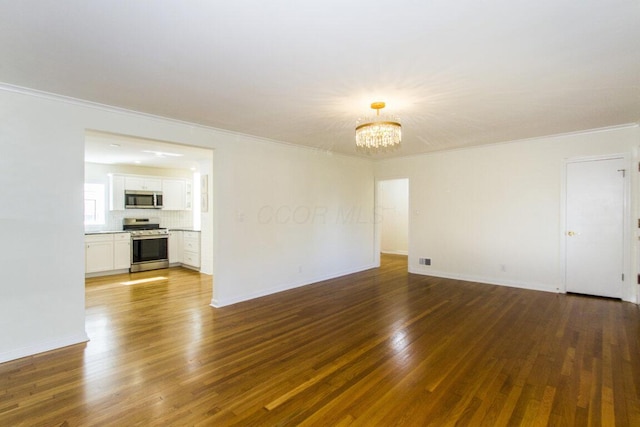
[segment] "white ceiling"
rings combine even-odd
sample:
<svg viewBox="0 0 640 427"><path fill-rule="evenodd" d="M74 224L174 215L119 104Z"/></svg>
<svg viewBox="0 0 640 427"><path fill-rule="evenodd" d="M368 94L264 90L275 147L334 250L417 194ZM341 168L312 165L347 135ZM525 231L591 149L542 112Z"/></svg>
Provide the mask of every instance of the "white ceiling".
<svg viewBox="0 0 640 427"><path fill-rule="evenodd" d="M86 131L85 136L85 162L116 165L132 165L170 169L200 170L202 166L200 162L207 161L212 162L212 150L181 145L159 141L93 131Z"/></svg>
<svg viewBox="0 0 640 427"><path fill-rule="evenodd" d="M388 112L400 117L403 123L403 146L393 153L379 156L404 156L424 152L640 122L640 3L636 0L494 0L423 1L340 0L309 1L279 0L193 1L69 0L0 0L0 81L16 85L277 140L355 155L353 132L356 119L370 113L369 103L385 100Z"/></svg>

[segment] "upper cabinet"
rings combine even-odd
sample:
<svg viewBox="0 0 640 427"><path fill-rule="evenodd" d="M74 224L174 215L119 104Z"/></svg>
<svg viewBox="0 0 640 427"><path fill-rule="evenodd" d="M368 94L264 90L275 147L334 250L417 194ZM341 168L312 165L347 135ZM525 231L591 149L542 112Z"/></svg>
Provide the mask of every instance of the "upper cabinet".
<svg viewBox="0 0 640 427"><path fill-rule="evenodd" d="M111 211L118 210L124 210L125 208L124 196L125 184L125 177L121 175L109 175L109 196L110 194L109 203L109 208Z"/></svg>
<svg viewBox="0 0 640 427"><path fill-rule="evenodd" d="M162 179L160 178L143 177L129 176L125 176L125 190L150 191L162 191Z"/></svg>
<svg viewBox="0 0 640 427"><path fill-rule="evenodd" d="M164 210L186 210L186 181L183 179L162 179L163 207Z"/></svg>

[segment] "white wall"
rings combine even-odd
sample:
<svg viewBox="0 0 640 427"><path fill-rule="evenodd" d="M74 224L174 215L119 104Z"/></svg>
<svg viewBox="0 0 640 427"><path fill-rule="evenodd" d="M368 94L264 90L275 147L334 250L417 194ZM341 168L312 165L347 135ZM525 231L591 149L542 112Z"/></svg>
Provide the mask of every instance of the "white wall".
<svg viewBox="0 0 640 427"><path fill-rule="evenodd" d="M0 213L0 228L2 235L0 251L0 362L34 353L87 340L84 325L84 279L83 210L80 206L83 201L84 130L75 124L75 118L69 114L60 114L54 102L26 97L22 95L0 91Z"/></svg>
<svg viewBox="0 0 640 427"><path fill-rule="evenodd" d="M562 207L563 166L565 158L616 153L631 153L636 165L640 129L636 126L583 133L535 139L384 161L376 163L376 178L406 176L410 178L410 216L409 271L416 273L551 291L564 291L562 244L563 240ZM637 218L637 174L632 166L632 218ZM636 296L635 280L628 280L624 300L634 301ZM630 278L636 277L637 262L630 263L627 273ZM422 266L417 262L420 257L432 258L432 266ZM636 242L630 249L633 261L637 259ZM635 241L636 229L631 225L629 231Z"/></svg>
<svg viewBox="0 0 640 427"><path fill-rule="evenodd" d="M84 325L84 247L83 206L84 132L90 129L215 149L211 176L212 212L203 218L203 226L213 228L213 242L204 242L212 260L207 260L214 270L213 304L224 305L373 266L373 224L369 214L373 212L373 167L370 161L333 155L183 123L41 95L0 85L0 223L3 237L0 249L0 362L86 340ZM266 205L281 215L268 218ZM298 215L287 219L287 207ZM305 208L315 214L306 216Z"/></svg>
<svg viewBox="0 0 640 427"><path fill-rule="evenodd" d="M392 179L390 180L378 181L378 188L376 206L377 217L380 221L381 237L380 249L382 253L399 254L404 255L408 255L408 218L409 214L408 209L409 184L407 179Z"/></svg>
<svg viewBox="0 0 640 427"><path fill-rule="evenodd" d="M213 183L214 175L212 167L213 161L204 160L199 163L200 178L206 177L207 184L207 188L205 192L207 195L207 207L206 212L202 211L200 196L202 190L199 183L193 188L200 190L196 193L194 190L194 199L199 199L194 202L194 209L200 210L201 250L201 261L200 270L202 273L211 274L215 271L215 260L214 253L215 243L213 238L215 214L217 207L215 204L216 200L213 193Z"/></svg>
<svg viewBox="0 0 640 427"><path fill-rule="evenodd" d="M257 144L239 139L234 142L234 149L222 162L215 153L214 167L224 179L214 180L215 203L221 204L225 202L224 209L217 210L220 214L214 236L225 242L226 262L222 262L219 250L216 268L216 283L223 278L239 286L218 288L212 304L216 306L224 305L308 283L373 267L374 263L374 239L373 218L374 186L373 167L370 161L310 151L306 149L268 144ZM239 188L248 198L237 193Z"/></svg>

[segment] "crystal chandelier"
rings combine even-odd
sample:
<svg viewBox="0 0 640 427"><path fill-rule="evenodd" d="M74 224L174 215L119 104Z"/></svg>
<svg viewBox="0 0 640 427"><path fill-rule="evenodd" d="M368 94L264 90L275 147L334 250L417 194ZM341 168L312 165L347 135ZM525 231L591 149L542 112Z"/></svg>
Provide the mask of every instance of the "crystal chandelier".
<svg viewBox="0 0 640 427"><path fill-rule="evenodd" d="M360 120L356 123L355 135L357 148L369 150L385 149L394 147L400 144L401 140L401 125L397 118L391 117L380 116L380 109L385 107L385 102L375 102L371 104L371 108L376 110L376 116Z"/></svg>

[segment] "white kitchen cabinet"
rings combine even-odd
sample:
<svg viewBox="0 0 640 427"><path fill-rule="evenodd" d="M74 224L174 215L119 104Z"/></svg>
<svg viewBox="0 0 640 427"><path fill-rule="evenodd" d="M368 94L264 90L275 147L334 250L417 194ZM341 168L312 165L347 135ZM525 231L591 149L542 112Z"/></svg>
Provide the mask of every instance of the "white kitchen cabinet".
<svg viewBox="0 0 640 427"><path fill-rule="evenodd" d="M168 240L169 248L169 261L170 265L179 264L183 263L183 232L178 230L171 230L169 233L169 242Z"/></svg>
<svg viewBox="0 0 640 427"><path fill-rule="evenodd" d="M183 246L184 251L188 251L200 253L200 232L194 231L184 231L183 234L184 245Z"/></svg>
<svg viewBox="0 0 640 427"><path fill-rule="evenodd" d="M117 233L113 235L114 241L114 263L113 268L114 270L127 269L131 268L131 238L130 233Z"/></svg>
<svg viewBox="0 0 640 427"><path fill-rule="evenodd" d="M162 179L163 205L163 210L185 210L186 206L185 200L186 184L185 180L181 179Z"/></svg>
<svg viewBox="0 0 640 427"><path fill-rule="evenodd" d="M171 266L180 265L196 269L200 269L200 232L175 230L170 230L169 235L169 261Z"/></svg>
<svg viewBox="0 0 640 427"><path fill-rule="evenodd" d="M120 175L109 175L109 208L111 211L118 210L124 210L125 208L124 192L125 184L125 180L124 176Z"/></svg>
<svg viewBox="0 0 640 427"><path fill-rule="evenodd" d="M150 191L162 191L162 179L158 178L143 177L129 176L125 176L125 190Z"/></svg>
<svg viewBox="0 0 640 427"><path fill-rule="evenodd" d="M92 273L113 270L114 260L114 242L112 234L98 234L94 235L89 235L85 236L85 273Z"/></svg>
<svg viewBox="0 0 640 427"><path fill-rule="evenodd" d="M186 231L183 234L183 258L182 263L185 265L196 268L200 268L200 232Z"/></svg>
<svg viewBox="0 0 640 427"><path fill-rule="evenodd" d="M200 259L199 254L192 252L184 252L183 257L183 265L190 267L197 268L201 267L200 266Z"/></svg>
<svg viewBox="0 0 640 427"><path fill-rule="evenodd" d="M123 270L130 268L131 252L131 240L130 233L101 233L97 234L85 235L85 274Z"/></svg>

